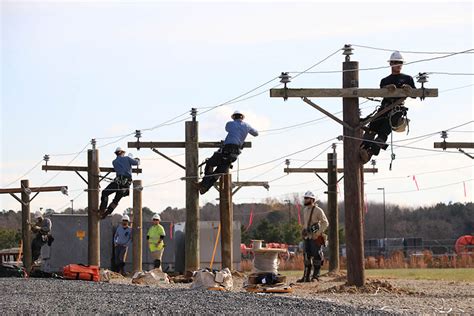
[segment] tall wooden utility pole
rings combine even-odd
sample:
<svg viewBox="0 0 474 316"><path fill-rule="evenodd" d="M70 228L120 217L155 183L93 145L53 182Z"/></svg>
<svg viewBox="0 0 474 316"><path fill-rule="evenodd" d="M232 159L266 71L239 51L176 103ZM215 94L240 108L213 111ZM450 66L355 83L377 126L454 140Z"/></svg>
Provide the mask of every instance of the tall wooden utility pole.
<svg viewBox="0 0 474 316"><path fill-rule="evenodd" d="M232 175L228 173L220 177L219 188L220 198L219 198L221 230L221 249L222 269L229 268L232 272L233 266L233 255L232 251L233 229L233 214L232 191Z"/></svg>
<svg viewBox="0 0 474 316"><path fill-rule="evenodd" d="M88 186L87 193L88 191L88 264L100 266L100 241L99 216L98 212L99 208L99 198L100 182L111 173L114 172L114 168L99 167L99 152L96 148L96 143L95 139L91 139L92 149L88 151L88 164L86 167L78 166L43 165L41 170L50 171L74 171ZM78 172L87 172L87 180ZM132 170L137 173L141 173L142 171L139 167ZM101 176L99 172L106 172L106 176Z"/></svg>
<svg viewBox="0 0 474 316"><path fill-rule="evenodd" d="M133 218L132 235L133 249L132 258L133 272L142 271L142 241L143 231L142 208L142 191L143 189L141 180L133 180Z"/></svg>
<svg viewBox="0 0 474 316"><path fill-rule="evenodd" d="M337 168L337 154L335 150L336 146L333 143L333 153L328 153L327 157L328 161L328 168L285 168L283 172L290 173L314 173L321 181L327 185L328 203L327 201L329 228L328 226L329 248L330 255L329 258L329 272L338 272L340 268L339 261L339 223L337 189L337 183L344 178L344 176L337 180L337 173L344 173L344 169L340 168ZM362 172L373 173L379 172L377 168L364 168ZM327 173L327 181L322 178L318 173Z"/></svg>
<svg viewBox="0 0 474 316"><path fill-rule="evenodd" d="M233 269L233 255L232 251L233 239L233 207L232 196L236 193L243 187L258 186L263 186L268 190L269 186L268 182L261 181L259 182L256 181L232 182L232 177L230 173L228 173L220 177L218 192L219 191L220 214L221 232L221 247L222 269L225 268ZM237 189L232 190L234 186Z"/></svg>
<svg viewBox="0 0 474 316"><path fill-rule="evenodd" d="M29 180L21 180L20 188L10 188L0 189L0 194L9 194L22 204L22 233L23 255L23 265L28 273L31 271L32 261L31 239L30 226L30 204L37 195L41 192L49 192L60 191L64 194L67 194L67 186L34 187L29 187ZM16 196L15 193L21 193L21 199ZM29 198L31 193L36 193L33 197Z"/></svg>
<svg viewBox="0 0 474 316"><path fill-rule="evenodd" d="M185 271L195 271L200 267L199 246L199 197L198 184L199 154L199 148L220 148L223 142L199 142L198 131L198 123L196 119L197 112L195 108L191 109L192 121L185 122L185 142L142 142L137 139L137 142L128 142L128 148L149 148L153 151L181 168L185 170L186 192L186 215L185 238ZM159 151L158 148L185 148L185 155L186 165L184 166ZM245 142L243 147L251 147L251 142Z"/></svg>
<svg viewBox="0 0 474 316"><path fill-rule="evenodd" d="M343 65L343 89L288 89L286 85L289 81L287 74L281 74L282 81L286 87L282 89L270 89L270 97L281 97L285 99L292 97L297 97L342 125L344 138L344 169L345 221L347 260L347 279L349 285L363 286L365 282L363 259L363 244L362 211L363 207L362 166L359 156L359 148L361 141L361 130L365 125L396 107L407 97L435 97L439 94L437 89L390 89L386 88L376 89L359 89L358 74L358 62L351 61L352 49L351 45L345 45L344 49L345 61ZM385 97L402 98L380 111L369 119L360 122L358 97ZM343 121L307 98L310 97L343 97L343 103Z"/></svg>

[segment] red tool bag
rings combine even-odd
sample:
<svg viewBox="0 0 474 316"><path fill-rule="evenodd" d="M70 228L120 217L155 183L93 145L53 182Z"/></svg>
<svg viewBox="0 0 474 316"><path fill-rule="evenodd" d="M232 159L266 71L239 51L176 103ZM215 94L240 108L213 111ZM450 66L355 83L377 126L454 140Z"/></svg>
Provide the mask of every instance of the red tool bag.
<svg viewBox="0 0 474 316"><path fill-rule="evenodd" d="M99 266L76 264L69 264L63 268L63 276L65 279L80 280L92 281L99 282Z"/></svg>

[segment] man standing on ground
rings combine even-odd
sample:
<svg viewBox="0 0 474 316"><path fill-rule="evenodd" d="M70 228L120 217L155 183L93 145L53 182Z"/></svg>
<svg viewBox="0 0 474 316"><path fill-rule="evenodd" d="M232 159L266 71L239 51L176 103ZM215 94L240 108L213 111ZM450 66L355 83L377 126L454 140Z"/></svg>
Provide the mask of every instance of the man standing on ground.
<svg viewBox="0 0 474 316"><path fill-rule="evenodd" d="M236 161L241 152L246 138L249 133L254 136L258 136L258 131L245 122L243 122L245 116L239 111L235 111L231 117L234 120L227 122L225 129L228 133L224 141L224 146L217 151L206 161L205 170L205 175L202 181L199 185L199 190L202 195L207 192L219 178L222 174L227 173L232 163Z"/></svg>
<svg viewBox="0 0 474 316"><path fill-rule="evenodd" d="M115 151L117 158L113 162L113 166L116 173L116 178L102 191L101 202L99 209L99 214L101 219L105 219L108 215L112 213L117 206L121 198L129 195L129 188L132 182L132 165L139 165L139 158L134 159L125 155L125 151L121 147L117 147ZM108 207L108 196L115 193L115 197Z"/></svg>
<svg viewBox="0 0 474 316"><path fill-rule="evenodd" d="M160 223L161 219L159 214L155 214L152 219L153 225L149 229L147 234L147 238L149 247L152 257L154 260L154 269L161 269L161 263L163 252L165 246L164 241L165 235L166 237L165 231L163 227Z"/></svg>
<svg viewBox="0 0 474 316"><path fill-rule="evenodd" d="M114 258L115 272L122 273L120 274L125 275L124 267L125 265L125 260L128 248L131 243L132 239L132 232L129 226L130 219L128 215L123 215L122 220L122 224L117 227L114 237Z"/></svg>
<svg viewBox="0 0 474 316"><path fill-rule="evenodd" d="M316 197L311 191L307 191L304 195L303 223L304 227L302 234L304 245L304 276L297 282L312 282L319 279L320 275L321 266L323 262L323 258L322 246L325 246L325 237L323 233L329 225L328 221L322 209L316 205ZM311 270L313 267L313 273L311 277Z"/></svg>

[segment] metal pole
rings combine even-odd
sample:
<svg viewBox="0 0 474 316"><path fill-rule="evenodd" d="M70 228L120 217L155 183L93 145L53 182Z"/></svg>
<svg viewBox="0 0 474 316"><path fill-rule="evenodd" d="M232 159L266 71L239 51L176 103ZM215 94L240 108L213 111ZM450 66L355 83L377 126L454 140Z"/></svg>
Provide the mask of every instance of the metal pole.
<svg viewBox="0 0 474 316"><path fill-rule="evenodd" d="M193 116L193 121L185 122L185 149L186 171L186 213L185 236L185 271L195 271L200 267L199 244L199 195L197 183L198 183L198 166L199 162L198 151L198 123Z"/></svg>
<svg viewBox="0 0 474 316"><path fill-rule="evenodd" d="M384 218L383 216L384 222L384 239L388 238L387 237L386 232L386 211L385 194L385 188L383 188L383 197L384 213Z"/></svg>
<svg viewBox="0 0 474 316"><path fill-rule="evenodd" d="M142 270L142 231L143 227L142 218L142 180L133 180L133 225L132 229L133 251L132 255L133 269L134 273Z"/></svg>
<svg viewBox="0 0 474 316"><path fill-rule="evenodd" d="M23 265L28 274L31 270L32 262L32 255L31 242L32 244L30 229L30 201L29 192L26 191L29 187L29 180L21 180L21 187L20 185L21 190L22 210L22 233L23 255Z"/></svg>
<svg viewBox="0 0 474 316"><path fill-rule="evenodd" d="M337 154L335 151L335 146L333 153L328 153L327 157L328 159L328 204L329 226L329 254L330 252L329 261L329 272L338 272L340 268L339 261L339 229L338 214L337 181Z"/></svg>
<svg viewBox="0 0 474 316"><path fill-rule="evenodd" d="M71 214L74 214L74 210L73 203L74 200L70 200L71 204Z"/></svg>
<svg viewBox="0 0 474 316"><path fill-rule="evenodd" d="M233 260L232 245L233 208L232 205L232 183L231 174L226 174L221 176L220 181L220 210L221 232L221 247L222 269L227 268L232 269Z"/></svg>
<svg viewBox="0 0 474 316"><path fill-rule="evenodd" d="M88 264L93 265L100 266L100 230L98 214L99 202L99 164L98 149L93 149L88 151Z"/></svg>
<svg viewBox="0 0 474 316"><path fill-rule="evenodd" d="M363 239L361 185L361 164L359 156L359 150L360 140L348 137L361 138L360 132L344 127L344 165L345 221L347 264L347 280L349 285L363 286L365 282ZM359 110L359 103L358 98L343 98L343 117L344 121L354 128L358 126L360 121ZM358 88L358 62L351 61L347 54L346 60L343 64L343 88Z"/></svg>

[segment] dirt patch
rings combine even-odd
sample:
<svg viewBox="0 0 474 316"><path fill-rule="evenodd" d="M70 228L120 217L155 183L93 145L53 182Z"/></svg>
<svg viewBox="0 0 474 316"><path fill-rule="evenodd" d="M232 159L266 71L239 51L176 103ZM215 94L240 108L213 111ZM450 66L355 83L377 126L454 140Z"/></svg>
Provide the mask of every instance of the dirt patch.
<svg viewBox="0 0 474 316"><path fill-rule="evenodd" d="M337 285L321 291L323 293L337 293L360 294L371 294L376 295L380 293L400 294L409 295L420 295L421 293L402 288L397 287L393 285L387 281L381 280L368 280L365 285L361 287L352 286L346 285L348 284Z"/></svg>

